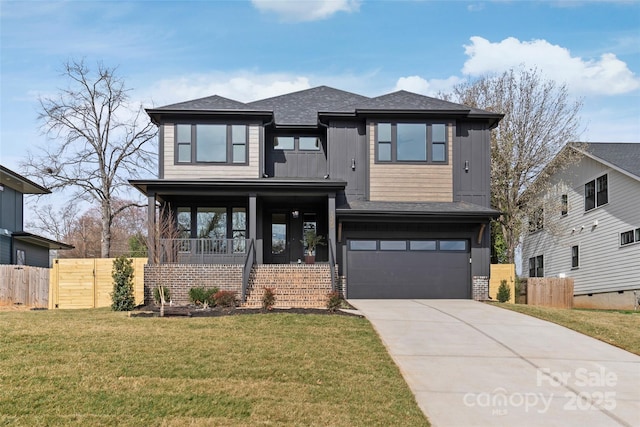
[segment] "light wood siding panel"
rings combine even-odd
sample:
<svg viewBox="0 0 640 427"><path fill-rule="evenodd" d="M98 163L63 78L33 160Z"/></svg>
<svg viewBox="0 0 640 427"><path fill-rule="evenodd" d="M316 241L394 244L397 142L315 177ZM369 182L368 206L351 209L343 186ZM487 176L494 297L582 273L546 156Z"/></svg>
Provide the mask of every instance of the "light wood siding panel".
<svg viewBox="0 0 640 427"><path fill-rule="evenodd" d="M562 274L575 279L575 295L640 289L640 243L620 247L620 233L640 227L640 182L586 157L579 166L572 166L556 179L555 186L566 185L569 205L569 211L567 217L561 217L557 202L554 208L545 209L545 227L543 231L525 236L523 244L523 275L528 277L528 258L543 254L545 265L545 276L552 277ZM596 178L604 173L608 174L609 203L588 212L584 212L584 183ZM571 246L579 246L579 269L571 269ZM554 190L553 198L560 197L562 190ZM599 223L594 227L594 221Z"/></svg>
<svg viewBox="0 0 640 427"><path fill-rule="evenodd" d="M241 166L233 165L193 164L175 164L175 128L174 124L164 124L164 179L191 179L214 178L259 178L259 143L260 125L249 125L249 131L248 149L249 151L249 164Z"/></svg>
<svg viewBox="0 0 640 427"><path fill-rule="evenodd" d="M369 140L370 176L369 199L373 201L402 201L415 202L424 201L447 202L453 201L453 175L452 171L453 157L453 127L450 123L447 127L448 137L448 165L442 165L404 164L400 163L376 164L375 159L375 123L369 123Z"/></svg>

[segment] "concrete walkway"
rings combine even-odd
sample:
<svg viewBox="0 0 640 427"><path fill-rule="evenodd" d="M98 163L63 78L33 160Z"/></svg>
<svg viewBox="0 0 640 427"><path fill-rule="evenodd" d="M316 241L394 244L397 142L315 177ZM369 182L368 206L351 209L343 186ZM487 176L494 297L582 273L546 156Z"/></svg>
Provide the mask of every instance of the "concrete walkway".
<svg viewBox="0 0 640 427"><path fill-rule="evenodd" d="M373 324L413 392L420 407L435 427L504 426L640 426L640 357L602 342L557 325L487 304L466 300L350 300Z"/></svg>

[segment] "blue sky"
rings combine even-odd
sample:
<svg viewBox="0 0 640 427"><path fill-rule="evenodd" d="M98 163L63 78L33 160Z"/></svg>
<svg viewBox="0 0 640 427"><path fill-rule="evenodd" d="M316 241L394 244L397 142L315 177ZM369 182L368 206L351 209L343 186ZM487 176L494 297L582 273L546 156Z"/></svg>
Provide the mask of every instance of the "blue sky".
<svg viewBox="0 0 640 427"><path fill-rule="evenodd" d="M319 85L326 85L374 97L400 88L428 95L449 91L453 84L522 64L540 69L548 78L567 83L572 97L584 99L582 113L583 141L640 142L640 1L377 1L371 0L297 1L115 1L0 1L0 99L0 162L19 171L19 163L35 145L46 143L46 137L39 133L37 117L38 96L53 94L66 83L60 77L61 64L69 58L84 58L90 66L101 60L108 66L117 66L131 92L132 100L150 107L217 94L246 102Z"/></svg>

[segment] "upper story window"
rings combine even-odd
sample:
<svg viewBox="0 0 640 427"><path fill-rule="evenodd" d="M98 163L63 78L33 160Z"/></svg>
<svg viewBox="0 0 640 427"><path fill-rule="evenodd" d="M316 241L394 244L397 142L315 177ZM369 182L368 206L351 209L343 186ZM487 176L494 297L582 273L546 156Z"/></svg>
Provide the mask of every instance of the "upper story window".
<svg viewBox="0 0 640 427"><path fill-rule="evenodd" d="M566 194L562 194L561 197L561 214L562 216L566 216L568 213L568 195Z"/></svg>
<svg viewBox="0 0 640 427"><path fill-rule="evenodd" d="M378 123L376 141L376 162L410 162L447 164L447 124L439 123Z"/></svg>
<svg viewBox="0 0 640 427"><path fill-rule="evenodd" d="M299 151L320 151L320 141L318 137L314 136L276 136L273 145L274 150L285 150L292 151L297 149Z"/></svg>
<svg viewBox="0 0 640 427"><path fill-rule="evenodd" d="M176 124L176 145L177 163L213 163L236 164L248 164L247 155L248 127L244 125L206 124Z"/></svg>
<svg viewBox="0 0 640 427"><path fill-rule="evenodd" d="M529 232L532 233L544 229L544 211L542 207L540 207L533 211L530 216L529 221Z"/></svg>
<svg viewBox="0 0 640 427"><path fill-rule="evenodd" d="M594 180L590 181L585 184L585 212L590 210L608 203L608 180L607 173Z"/></svg>

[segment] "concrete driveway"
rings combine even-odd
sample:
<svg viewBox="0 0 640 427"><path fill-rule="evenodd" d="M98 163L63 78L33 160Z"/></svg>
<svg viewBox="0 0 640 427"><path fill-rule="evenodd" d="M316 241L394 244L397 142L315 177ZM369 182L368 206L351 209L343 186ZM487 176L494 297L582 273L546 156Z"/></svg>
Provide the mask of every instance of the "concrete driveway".
<svg viewBox="0 0 640 427"><path fill-rule="evenodd" d="M413 392L420 407L435 427L476 426L640 426L640 357L602 342L557 325L487 304L468 300L349 300L374 326Z"/></svg>

